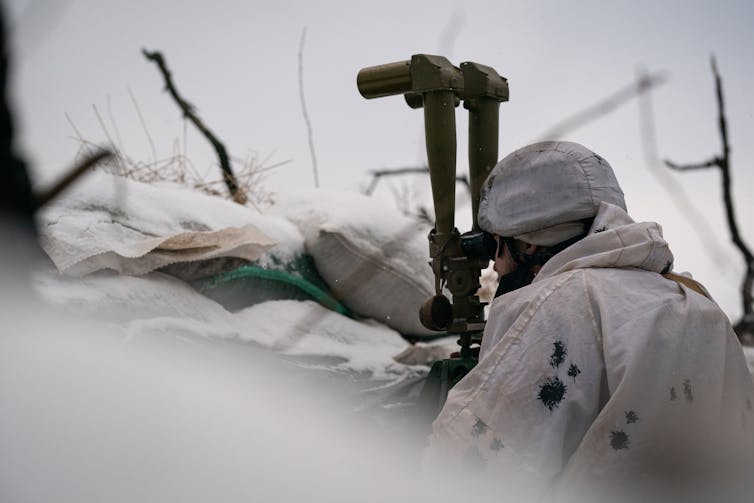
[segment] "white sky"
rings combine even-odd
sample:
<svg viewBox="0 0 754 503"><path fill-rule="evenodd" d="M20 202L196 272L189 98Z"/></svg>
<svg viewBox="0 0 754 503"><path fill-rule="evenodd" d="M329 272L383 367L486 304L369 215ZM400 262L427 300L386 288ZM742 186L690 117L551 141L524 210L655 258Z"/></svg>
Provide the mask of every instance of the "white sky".
<svg viewBox="0 0 754 503"><path fill-rule="evenodd" d="M155 67L141 56L140 49L163 50L180 92L197 107L201 117L236 156L254 153L272 163L292 158L292 162L274 170L265 183L271 191L314 186L306 132L298 96L298 43L304 25L308 30L304 59L305 88L323 188L359 189L370 181L369 170L425 163L422 111L409 109L399 97L366 101L356 92L355 77L361 67L407 59L415 53L441 53L457 64L467 59L491 66L510 81L511 101L501 106L500 156L540 138L549 127L633 81L639 68L668 71L670 80L653 93L659 155L681 162L703 162L720 150L709 54L716 53L726 92L736 204L743 236L754 246L754 141L754 67L754 4L746 1L583 1L579 2L448 0L410 2L292 1L66 0L6 0L14 53L14 99L20 130L20 144L38 180L49 180L69 165L79 148L64 114L68 114L89 141L108 142L91 106L97 105L114 137L110 116L116 124L124 151L133 158L150 161L151 151L127 91L134 92L160 157L170 156L175 139L183 137L183 122ZM732 319L740 315L741 258L729 243L720 195L718 172L670 173L705 214L715 231L706 241L724 250L712 256L646 165L641 145L637 102L633 101L606 117L571 132L565 139L581 142L605 157L613 166L625 192L630 214L637 220L659 220L676 256L676 270L689 270L707 286ZM215 155L189 125L188 154L198 169L211 169ZM466 172L464 110L458 109L459 172Z"/></svg>

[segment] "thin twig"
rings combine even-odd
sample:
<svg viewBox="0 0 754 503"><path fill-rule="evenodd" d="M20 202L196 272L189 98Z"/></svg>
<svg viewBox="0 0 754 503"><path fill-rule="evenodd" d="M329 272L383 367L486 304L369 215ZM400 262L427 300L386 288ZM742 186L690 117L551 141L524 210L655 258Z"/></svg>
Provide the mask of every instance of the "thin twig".
<svg viewBox="0 0 754 503"><path fill-rule="evenodd" d="M316 188L319 188L319 182L317 161L313 139L313 130L307 109L304 90L303 69L303 55L307 28L304 27L301 35L298 56L298 74L300 99L304 120L307 128L309 149L311 158L314 177L314 183Z"/></svg>
<svg viewBox="0 0 754 503"><path fill-rule="evenodd" d="M124 151L124 146L121 135L113 114L111 104L111 98L109 94L107 96L107 108L108 118L115 134L115 138L117 139L117 147L119 151Z"/></svg>
<svg viewBox="0 0 754 503"><path fill-rule="evenodd" d="M424 166L425 167L406 167L371 171L372 179L369 186L362 192L366 195L372 195L379 181L382 177L408 175L413 174L424 174L429 175L430 172L428 167ZM456 181L465 185L470 191L470 185L468 177L465 175L456 175Z"/></svg>
<svg viewBox="0 0 754 503"><path fill-rule="evenodd" d="M183 149L182 153L183 159L187 159L188 157L187 152L188 144L187 146L188 138L188 133L187 135L188 127L187 122L184 118L183 125Z"/></svg>
<svg viewBox="0 0 754 503"><path fill-rule="evenodd" d="M719 166L720 162L719 158L714 158L705 162L697 164L690 164L680 165L668 160L665 161L665 165L669 168L678 171L687 171L700 170Z"/></svg>
<svg viewBox="0 0 754 503"><path fill-rule="evenodd" d="M96 105L93 104L92 107L94 111L96 117L104 133L106 138L110 145L111 149L115 152L121 152L112 137ZM122 156L117 155L113 157L115 161L119 166L119 168L124 174L127 169L125 165L122 161Z"/></svg>
<svg viewBox="0 0 754 503"><path fill-rule="evenodd" d="M78 140L82 142L84 141L83 136L80 131L72 120L68 113L63 114L65 115L67 121L74 131L76 135Z"/></svg>
<svg viewBox="0 0 754 503"><path fill-rule="evenodd" d="M565 136L572 131L609 113L625 103L647 91L667 81L667 75L663 72L648 75L638 81L626 86L604 99L569 117L552 127L540 136L540 140L556 140Z"/></svg>
<svg viewBox="0 0 754 503"><path fill-rule="evenodd" d="M137 101L132 91L129 86L128 91L129 95L139 119L140 123L150 145L151 150L152 154L152 161L157 163L157 155L155 145L153 140L151 134L150 134L143 116Z"/></svg>
<svg viewBox="0 0 754 503"><path fill-rule="evenodd" d="M99 124L102 129L104 133L106 138L113 150L118 150L117 146L105 124L103 119L96 105L92 104L92 107Z"/></svg>
<svg viewBox="0 0 754 503"><path fill-rule="evenodd" d="M224 145L195 114L194 107L180 96L173 82L171 73L168 69L163 55L158 51L150 52L143 48L142 52L147 59L155 63L161 72L165 81L166 88L182 111L185 117L191 121L207 139L213 146L217 154L225 183L234 200L240 204L244 204L248 201L246 196L239 186L230 164L229 156Z"/></svg>

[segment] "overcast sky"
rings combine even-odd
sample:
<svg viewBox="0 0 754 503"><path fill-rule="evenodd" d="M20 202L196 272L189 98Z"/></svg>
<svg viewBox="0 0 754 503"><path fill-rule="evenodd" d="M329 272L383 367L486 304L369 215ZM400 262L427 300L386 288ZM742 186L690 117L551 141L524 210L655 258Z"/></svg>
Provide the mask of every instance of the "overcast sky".
<svg viewBox="0 0 754 503"><path fill-rule="evenodd" d="M754 87L754 32L754 4L747 1L521 1L441 0L414 2L301 1L57 0L6 0L7 21L11 28L14 84L12 97L20 128L19 142L37 180L47 181L70 165L79 147L66 113L87 140L107 145L107 137L92 108L97 106L111 135L131 158L149 161L153 155L128 92L135 96L160 158L170 156L176 139L183 141L184 123L154 66L143 58L140 49L163 50L179 89L235 156L254 154L270 163L292 161L272 171L265 184L269 191L312 187L314 182L298 88L298 51L302 28L308 27L303 59L305 91L323 187L358 190L370 181L369 170L425 163L422 111L409 109L400 97L366 101L357 92L355 81L359 68L410 58L413 53L443 54L456 64L470 60L491 66L510 80L511 100L501 106L500 156L542 137L556 123L596 103L635 80L639 70L666 71L669 79L652 92L658 155L681 162L702 162L721 151L709 58L714 51L725 83L736 203L743 235L754 246ZM639 101L632 100L612 113L570 132L563 138L580 142L601 154L613 165L634 219L660 221L676 257L676 269L693 271L734 319L740 312L741 258L729 244L717 172L667 173L664 187L645 159L639 124ZM708 220L713 232L701 241L689 217L694 215L676 205L665 187L681 187ZM214 154L189 126L186 151L197 169L211 169ZM464 110L458 109L459 172L467 171ZM428 179L411 182L429 187Z"/></svg>

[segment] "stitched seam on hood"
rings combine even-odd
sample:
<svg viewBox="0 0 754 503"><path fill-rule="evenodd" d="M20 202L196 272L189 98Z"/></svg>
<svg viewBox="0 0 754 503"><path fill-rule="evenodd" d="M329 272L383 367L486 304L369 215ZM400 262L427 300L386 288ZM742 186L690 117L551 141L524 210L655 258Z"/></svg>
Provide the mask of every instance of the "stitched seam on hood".
<svg viewBox="0 0 754 503"><path fill-rule="evenodd" d="M641 263L639 267L646 270L651 270L644 266L650 261L650 259L654 256L654 252L657 245L656 240L652 236L650 232L649 228L645 228L644 230L646 234L649 238L651 245L650 249L645 258Z"/></svg>
<svg viewBox="0 0 754 503"><path fill-rule="evenodd" d="M584 167L584 162L592 156L588 156L583 158L577 155L577 153L567 149L561 149L562 142L558 142L555 146L553 150L558 152L574 160L580 169L587 184L592 206L595 206L594 192L592 182L592 173Z"/></svg>
<svg viewBox="0 0 754 503"><path fill-rule="evenodd" d="M620 234L616 228L615 231L615 235L621 244L618 257L615 261L615 265L612 267L618 267L618 266L621 262L621 260L626 249L626 245Z"/></svg>

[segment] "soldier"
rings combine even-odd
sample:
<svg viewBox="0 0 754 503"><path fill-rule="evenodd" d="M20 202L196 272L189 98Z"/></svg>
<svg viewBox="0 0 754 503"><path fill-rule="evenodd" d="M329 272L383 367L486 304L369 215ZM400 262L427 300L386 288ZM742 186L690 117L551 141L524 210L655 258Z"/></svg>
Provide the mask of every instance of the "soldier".
<svg viewBox="0 0 754 503"><path fill-rule="evenodd" d="M506 157L493 169L482 190L478 217L481 228L494 235L498 245L494 266L501 278L496 298L491 305L477 366L449 393L448 400L434 424L427 459L453 459L495 478L506 475L501 470L528 474L548 487L574 480L619 480L668 472L685 473L712 459L726 440L735 445L752 438L754 391L742 350L726 316L697 282L671 272L674 258L657 223L635 223L627 214L623 193L608 162L587 148L571 142L542 142L522 148Z"/></svg>

